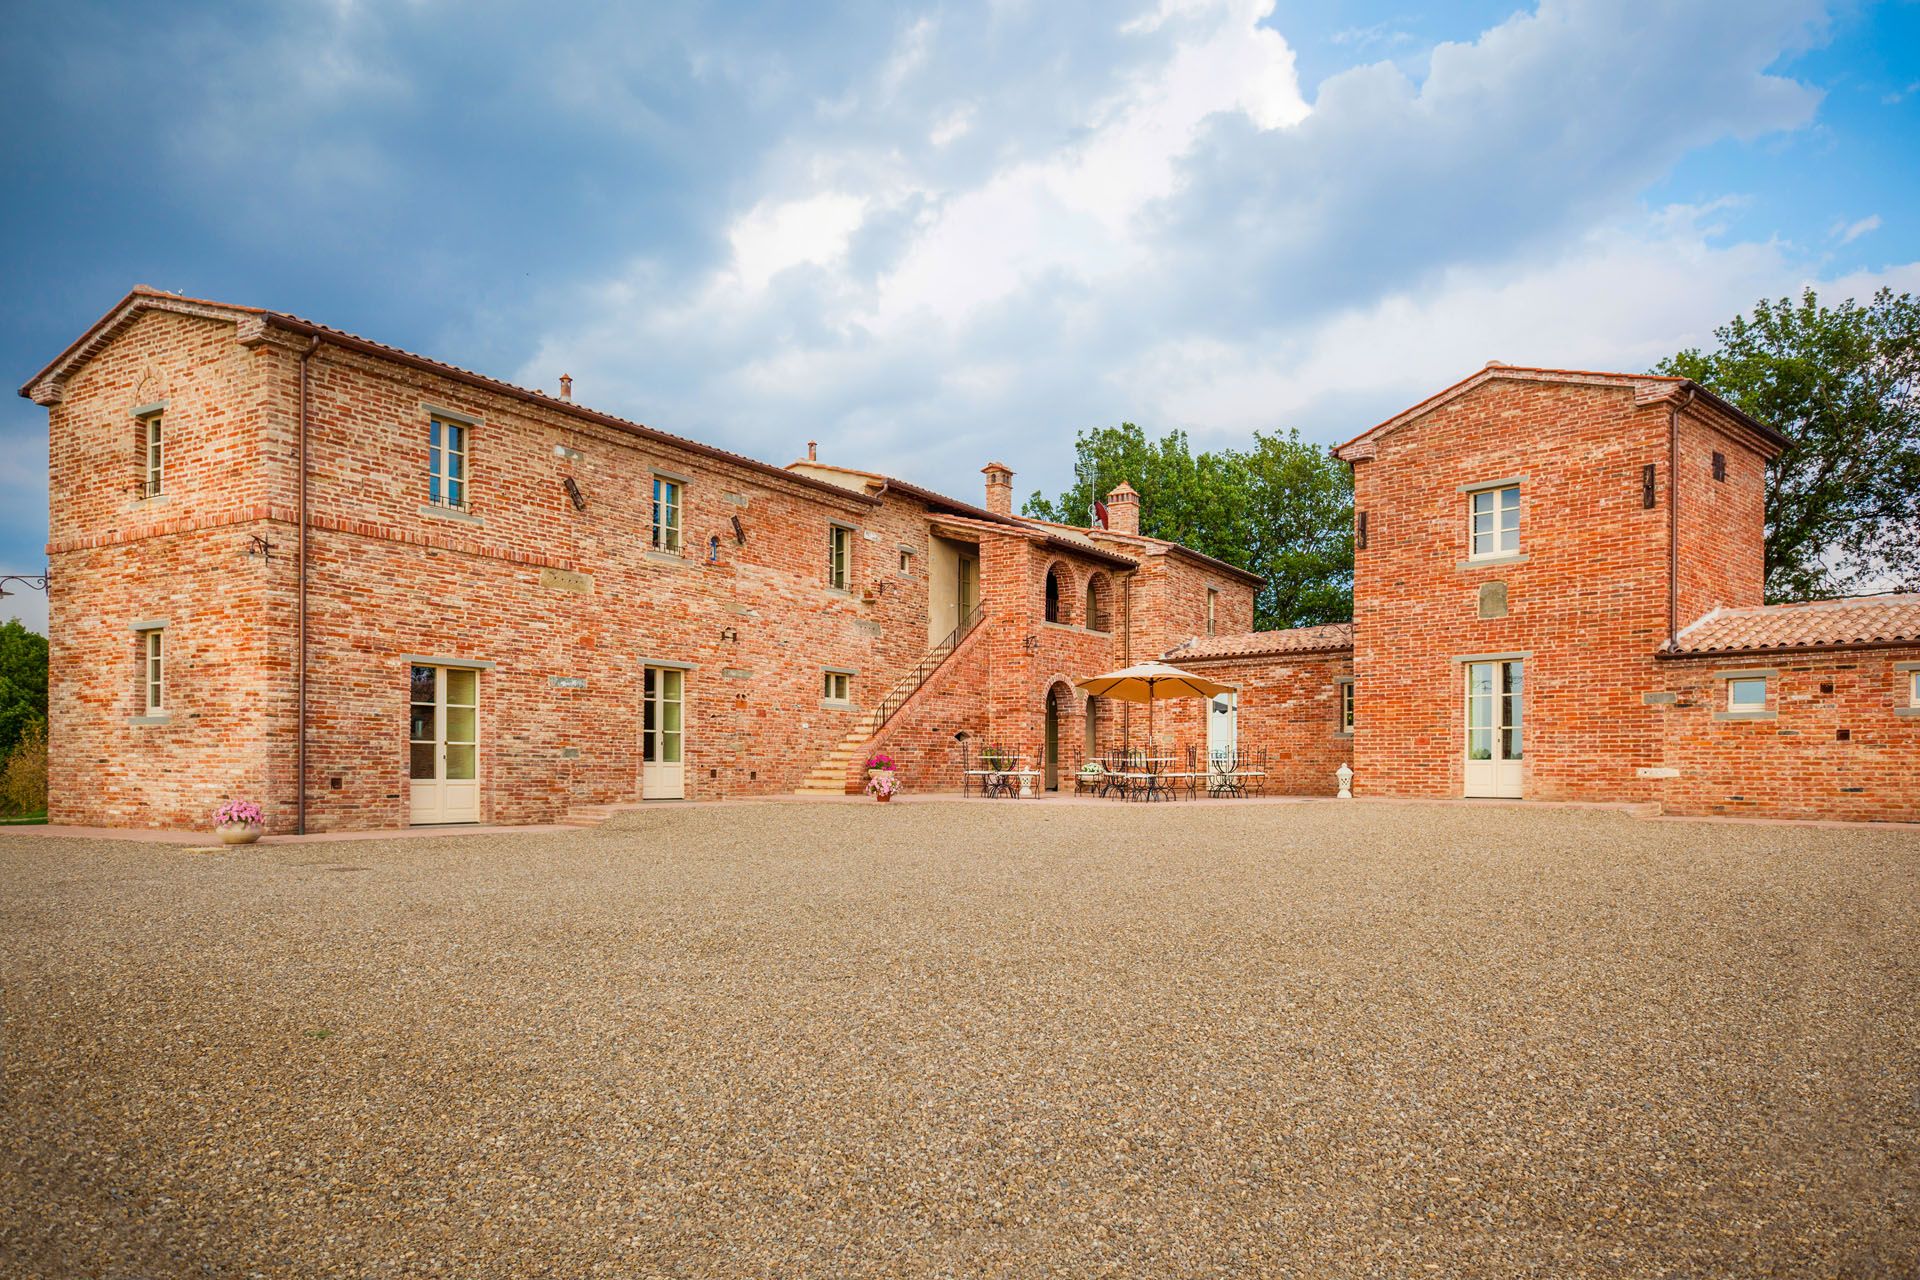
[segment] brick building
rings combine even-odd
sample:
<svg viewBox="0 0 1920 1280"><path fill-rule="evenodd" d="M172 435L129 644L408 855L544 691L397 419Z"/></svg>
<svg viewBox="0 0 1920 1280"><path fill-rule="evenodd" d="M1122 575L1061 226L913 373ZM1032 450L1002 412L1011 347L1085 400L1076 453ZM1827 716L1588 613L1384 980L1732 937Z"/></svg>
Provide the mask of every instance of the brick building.
<svg viewBox="0 0 1920 1280"><path fill-rule="evenodd" d="M1057 785L1088 752L1139 734L1137 711L1080 694L1079 677L1159 655L1237 687L1213 703L1167 703L1156 729L1176 746L1264 752L1274 792L1330 795L1339 765L1354 766L1356 794L1660 801L1670 812L1920 819L1920 596L1762 606L1763 467L1784 440L1691 384L1674 379L1491 366L1340 447L1356 488L1356 610L1352 625L1252 632L1255 576L1139 531L1139 495L1124 483L1109 496L1110 528L1073 528L1014 515L1011 468L989 462L979 505L815 455L777 467L595 411L506 383L284 314L136 289L22 389L50 414L50 815L55 822L196 827L226 797L261 799L273 830L367 829L415 823L551 821L608 802L850 790L869 751L890 752L915 790L952 789L965 753L997 743Z"/></svg>
<svg viewBox="0 0 1920 1280"><path fill-rule="evenodd" d="M1054 772L1114 719L1073 689L1074 679L1165 648L1211 613L1220 629L1249 629L1256 576L1138 533L1138 506L1116 493L1112 532L1046 525L1011 514L1011 469L990 464L978 507L893 479L806 460L780 468L603 414L551 397L277 312L135 290L22 389L50 414L50 815L55 822L196 827L226 797L260 798L276 831L391 827L411 822L550 822L586 806L651 797L711 798L843 787L872 743L901 758L910 787L952 786L965 734L1004 745Z"/></svg>

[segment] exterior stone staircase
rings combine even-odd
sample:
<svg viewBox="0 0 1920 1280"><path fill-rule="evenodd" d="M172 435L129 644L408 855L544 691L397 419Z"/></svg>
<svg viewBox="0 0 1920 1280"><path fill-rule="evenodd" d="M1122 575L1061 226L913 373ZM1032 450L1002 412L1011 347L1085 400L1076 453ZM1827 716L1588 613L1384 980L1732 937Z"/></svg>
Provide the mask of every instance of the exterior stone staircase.
<svg viewBox="0 0 1920 1280"><path fill-rule="evenodd" d="M863 720L831 751L819 761L792 794L796 796L843 796L849 793L849 773L856 760L861 756L872 734L872 726Z"/></svg>

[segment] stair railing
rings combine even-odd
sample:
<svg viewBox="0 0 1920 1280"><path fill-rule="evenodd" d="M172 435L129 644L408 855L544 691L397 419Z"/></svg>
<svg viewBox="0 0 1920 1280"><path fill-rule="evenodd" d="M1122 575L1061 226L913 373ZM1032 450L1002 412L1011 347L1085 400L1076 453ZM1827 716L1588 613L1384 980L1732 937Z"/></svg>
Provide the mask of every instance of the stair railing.
<svg viewBox="0 0 1920 1280"><path fill-rule="evenodd" d="M947 637L927 651L920 661L899 680L890 692L878 702L869 716L868 737L875 735L899 709L916 693L968 635L977 627L984 617L984 605L976 605Z"/></svg>

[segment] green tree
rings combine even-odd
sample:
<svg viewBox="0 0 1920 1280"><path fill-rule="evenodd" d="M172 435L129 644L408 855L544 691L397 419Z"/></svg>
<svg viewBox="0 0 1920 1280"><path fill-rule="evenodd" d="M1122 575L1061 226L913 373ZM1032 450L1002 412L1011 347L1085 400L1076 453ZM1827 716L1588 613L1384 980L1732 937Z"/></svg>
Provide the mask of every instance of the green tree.
<svg viewBox="0 0 1920 1280"><path fill-rule="evenodd" d="M1767 470L1765 588L1770 601L1798 600L1882 588L1920 590L1920 301L1881 289L1865 307L1850 299L1835 307L1822 306L1810 288L1796 305L1787 298L1760 301L1751 313L1715 330L1716 351L1685 350L1657 365L1655 372L1687 377L1786 435L1794 442Z"/></svg>
<svg viewBox="0 0 1920 1280"><path fill-rule="evenodd" d="M10 620L0 627L0 760L4 760L30 727L45 724L48 704L48 642L46 638L26 628L17 620Z"/></svg>
<svg viewBox="0 0 1920 1280"><path fill-rule="evenodd" d="M1255 626L1263 630L1350 620L1352 604L1352 498L1349 472L1326 452L1300 440L1297 432L1256 434L1252 449L1194 453L1184 432L1174 431L1153 442L1133 423L1078 433L1073 485L1053 500L1036 491L1022 508L1027 515L1076 525L1089 523L1092 503L1125 480L1142 494L1142 533L1176 542L1267 578L1255 601Z"/></svg>

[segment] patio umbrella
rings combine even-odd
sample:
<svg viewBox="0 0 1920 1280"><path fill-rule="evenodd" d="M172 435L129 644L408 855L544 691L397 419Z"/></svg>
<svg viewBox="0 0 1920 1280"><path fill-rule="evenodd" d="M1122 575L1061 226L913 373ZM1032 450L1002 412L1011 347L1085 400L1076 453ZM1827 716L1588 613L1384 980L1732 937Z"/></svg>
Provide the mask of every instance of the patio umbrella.
<svg viewBox="0 0 1920 1280"><path fill-rule="evenodd" d="M1235 688L1163 663L1148 662L1078 681L1077 685L1091 695L1147 704L1149 743L1152 739L1153 701L1176 698L1211 698Z"/></svg>

